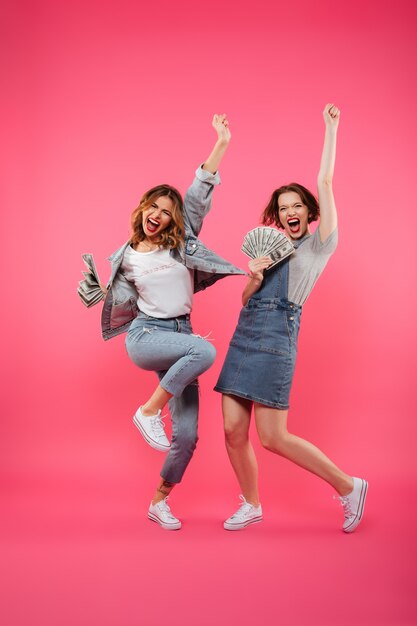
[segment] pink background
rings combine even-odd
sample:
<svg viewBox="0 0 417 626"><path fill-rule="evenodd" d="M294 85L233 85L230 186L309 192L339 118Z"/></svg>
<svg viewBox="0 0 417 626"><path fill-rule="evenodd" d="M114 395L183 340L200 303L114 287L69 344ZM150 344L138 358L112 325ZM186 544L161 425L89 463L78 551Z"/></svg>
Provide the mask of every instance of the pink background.
<svg viewBox="0 0 417 626"><path fill-rule="evenodd" d="M411 2L310 1L237 3L99 1L19 1L1 6L2 103L3 107L2 194L3 308L1 460L2 590L5 625L75 625L244 624L415 625L416 422L415 381L416 300L415 123L415 4ZM370 489L365 521L353 537L340 533L341 515L326 484L258 447L264 523L241 533L224 533L221 523L237 506L238 488L224 451L219 395L212 392L238 314L243 278L228 278L195 298L194 330L212 334L219 358L203 379L199 446L183 483L172 495L173 510L185 522L181 533L166 533L145 518L163 457L145 445L131 423L133 413L155 383L153 374L140 372L126 357L123 336L104 344L99 335L99 307L87 312L75 296L83 252L93 252L103 281L110 271L105 258L128 238L130 214L144 189L166 181L185 191L198 164L207 156L216 137L209 123L214 112L227 112L234 138L221 169L222 181L202 234L203 241L243 268L247 262L239 247L244 233L255 226L272 188L294 179L314 189L323 136L322 108L330 100L342 109L334 189L340 216L340 245L304 310L290 421L292 430L319 445L347 472L368 478Z"/></svg>

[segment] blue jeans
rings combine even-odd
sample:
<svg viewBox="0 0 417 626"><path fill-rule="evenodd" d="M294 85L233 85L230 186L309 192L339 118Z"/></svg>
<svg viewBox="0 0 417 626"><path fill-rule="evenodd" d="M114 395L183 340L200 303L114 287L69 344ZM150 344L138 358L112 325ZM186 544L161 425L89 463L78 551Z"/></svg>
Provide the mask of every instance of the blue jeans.
<svg viewBox="0 0 417 626"><path fill-rule="evenodd" d="M172 439L171 446L161 472L162 478L173 483L179 483L192 457L198 438L198 414L199 402L197 377L213 364L216 353L214 348L210 343L198 336L192 334L192 328L188 316L165 320L148 316L142 313L130 325L126 341L127 352L132 361L142 369L155 371L159 378L161 387L174 396L168 401L172 420Z"/></svg>

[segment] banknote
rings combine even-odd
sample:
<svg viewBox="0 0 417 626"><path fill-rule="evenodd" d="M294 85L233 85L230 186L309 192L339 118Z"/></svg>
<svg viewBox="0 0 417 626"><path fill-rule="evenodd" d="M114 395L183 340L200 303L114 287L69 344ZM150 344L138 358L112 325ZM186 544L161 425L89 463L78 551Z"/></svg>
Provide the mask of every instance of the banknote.
<svg viewBox="0 0 417 626"><path fill-rule="evenodd" d="M82 272L84 279L80 281L77 290L79 296L81 300L86 307L90 307L95 305L99 302L104 299L105 295L104 291L102 289L99 277L92 254L83 254L82 257L88 271L84 271Z"/></svg>
<svg viewBox="0 0 417 626"><path fill-rule="evenodd" d="M258 227L248 232L245 236L241 249L245 254L251 258L258 258L262 256L269 256L273 263L268 267L272 267L294 252L294 248L291 242L285 235L274 228L268 227Z"/></svg>

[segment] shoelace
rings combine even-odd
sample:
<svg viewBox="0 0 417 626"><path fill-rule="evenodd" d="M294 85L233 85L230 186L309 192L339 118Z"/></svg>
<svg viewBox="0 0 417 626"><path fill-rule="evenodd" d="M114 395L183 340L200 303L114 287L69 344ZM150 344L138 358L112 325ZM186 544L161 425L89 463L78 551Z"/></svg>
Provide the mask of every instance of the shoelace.
<svg viewBox="0 0 417 626"><path fill-rule="evenodd" d="M172 513L169 506L167 502L168 496L166 498L158 503L161 510L165 513L167 517L173 520L177 520L176 519Z"/></svg>
<svg viewBox="0 0 417 626"><path fill-rule="evenodd" d="M338 496L334 495L332 499L339 500L340 504L344 509L344 515L345 519L349 519L353 514L351 508L351 504L350 500L348 496Z"/></svg>
<svg viewBox="0 0 417 626"><path fill-rule="evenodd" d="M240 495L239 497L242 501L241 505L237 512L231 517L239 519L245 516L253 507L253 505L252 505L245 500L244 496Z"/></svg>
<svg viewBox="0 0 417 626"><path fill-rule="evenodd" d="M165 435L164 426L165 425L163 420L161 416L159 415L155 415L150 418L151 427L154 435L158 438Z"/></svg>

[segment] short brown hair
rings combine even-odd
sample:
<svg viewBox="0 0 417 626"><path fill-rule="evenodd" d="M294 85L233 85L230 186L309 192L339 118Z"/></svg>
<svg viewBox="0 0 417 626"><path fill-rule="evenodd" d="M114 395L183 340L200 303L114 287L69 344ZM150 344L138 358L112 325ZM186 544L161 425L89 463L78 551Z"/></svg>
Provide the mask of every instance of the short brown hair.
<svg viewBox="0 0 417 626"><path fill-rule="evenodd" d="M143 194L138 207L133 212L131 218L132 233L131 240L132 244L137 245L146 238L142 223L142 217L143 211L150 207L160 196L169 197L173 204L172 219L169 225L160 234L156 243L165 248L176 248L183 245L185 232L183 214L183 200L181 195L178 190L169 185L164 184L152 188Z"/></svg>
<svg viewBox="0 0 417 626"><path fill-rule="evenodd" d="M267 225L274 224L278 227L282 228L279 217L279 196L284 193L289 192L295 192L300 196L302 203L306 205L308 209L308 223L315 221L319 218L320 212L318 201L314 195L305 187L297 183L292 183L283 186L273 191L270 200L264 211L261 218L263 224Z"/></svg>

